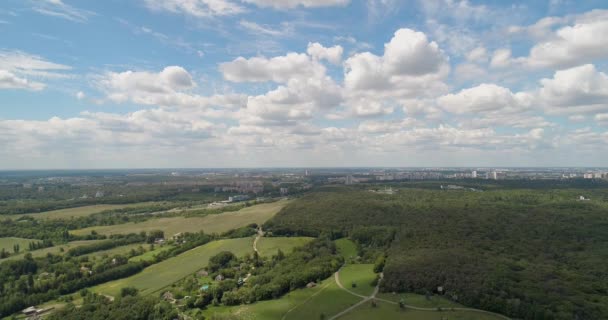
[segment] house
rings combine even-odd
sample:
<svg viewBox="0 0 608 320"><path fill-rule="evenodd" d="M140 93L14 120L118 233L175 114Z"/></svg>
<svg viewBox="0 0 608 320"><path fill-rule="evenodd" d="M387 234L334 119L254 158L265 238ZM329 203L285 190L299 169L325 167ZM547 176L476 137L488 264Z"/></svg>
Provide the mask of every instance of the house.
<svg viewBox="0 0 608 320"><path fill-rule="evenodd" d="M201 277L205 277L209 275L208 273L209 272L205 270L201 270L196 274Z"/></svg>
<svg viewBox="0 0 608 320"><path fill-rule="evenodd" d="M588 201L591 199L587 198L586 198L582 195L580 195L578 200L581 201Z"/></svg>
<svg viewBox="0 0 608 320"><path fill-rule="evenodd" d="M313 288L317 286L318 285L314 282L309 282L306 286L306 288Z"/></svg>
<svg viewBox="0 0 608 320"><path fill-rule="evenodd" d="M154 242L156 244L157 244L161 245L165 243L165 239L161 238L156 238Z"/></svg>
<svg viewBox="0 0 608 320"><path fill-rule="evenodd" d="M33 306L31 306L27 308L23 310L22 309L22 313L27 316L32 316L37 314L38 312L38 310Z"/></svg>
<svg viewBox="0 0 608 320"><path fill-rule="evenodd" d="M166 291L162 296L162 299L171 303L175 303L176 301L173 295L170 291Z"/></svg>
<svg viewBox="0 0 608 320"><path fill-rule="evenodd" d="M220 274L215 277L215 281L218 281L219 282L224 280L226 278L222 275Z"/></svg>

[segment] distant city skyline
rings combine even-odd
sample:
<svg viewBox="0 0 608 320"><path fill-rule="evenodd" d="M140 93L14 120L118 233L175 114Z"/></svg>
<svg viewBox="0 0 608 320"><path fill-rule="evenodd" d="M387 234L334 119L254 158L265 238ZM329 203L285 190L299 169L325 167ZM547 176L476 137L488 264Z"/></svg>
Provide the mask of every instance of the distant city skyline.
<svg viewBox="0 0 608 320"><path fill-rule="evenodd" d="M46 0L33 1L7 0L0 4L0 146L0 169L245 168L415 167L505 168L510 167L608 167L608 22L608 1L579 1L377 0L116 0L100 1Z"/></svg>

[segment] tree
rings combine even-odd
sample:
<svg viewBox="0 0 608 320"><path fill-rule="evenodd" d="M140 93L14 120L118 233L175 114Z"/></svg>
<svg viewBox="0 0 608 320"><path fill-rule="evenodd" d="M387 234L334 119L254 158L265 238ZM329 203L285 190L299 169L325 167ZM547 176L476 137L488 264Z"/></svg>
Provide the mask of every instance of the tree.
<svg viewBox="0 0 608 320"><path fill-rule="evenodd" d="M131 296L137 296L138 292L138 289L133 287L123 287L121 290L120 296L122 297Z"/></svg>
<svg viewBox="0 0 608 320"><path fill-rule="evenodd" d="M13 247L14 253L17 254L18 254L20 250L20 246L19 244L15 244Z"/></svg>

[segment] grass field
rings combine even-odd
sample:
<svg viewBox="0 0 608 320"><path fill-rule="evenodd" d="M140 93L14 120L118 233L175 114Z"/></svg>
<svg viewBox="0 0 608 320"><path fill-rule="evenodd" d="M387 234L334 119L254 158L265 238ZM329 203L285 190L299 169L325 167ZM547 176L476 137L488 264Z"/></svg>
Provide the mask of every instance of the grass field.
<svg viewBox="0 0 608 320"><path fill-rule="evenodd" d="M242 256L253 251L251 238L242 238L240 239L231 239L214 241L181 254L177 256L153 265L145 269L141 272L130 277L110 282L91 288L94 292L115 296L119 293L120 289L124 287L134 287L140 290L141 295L146 295L155 293L181 279L205 267L208 263L209 258L222 251L230 251L238 256Z"/></svg>
<svg viewBox="0 0 608 320"><path fill-rule="evenodd" d="M339 253L344 257L345 261L348 261L350 259L357 257L357 249L356 244L352 241L346 238L342 238L335 241L335 243L337 247Z"/></svg>
<svg viewBox="0 0 608 320"><path fill-rule="evenodd" d="M137 244L131 244L123 246L116 247L111 249L94 252L87 255L90 258L98 258L102 257L106 255L110 257L114 255L121 255L128 254L132 249L136 249L140 246L147 250L149 249L149 245L140 243L135 243Z"/></svg>
<svg viewBox="0 0 608 320"><path fill-rule="evenodd" d="M279 320L283 319L296 320L320 319L320 315L324 313L327 319L361 300L339 288L335 282L333 276L320 283L317 287L308 289L300 289L293 291L279 299L259 302L253 304L230 307L223 306L219 307L211 307L202 313L209 318L215 314L233 314L244 320Z"/></svg>
<svg viewBox="0 0 608 320"><path fill-rule="evenodd" d="M395 302L399 302L403 297L403 299L407 305L411 305L416 307L429 308L444 307L442 308L457 307L464 307L457 303L451 301L440 296L435 295L428 297L431 299L427 299L424 295L422 295L411 293L395 294L389 293L379 293L377 297Z"/></svg>
<svg viewBox="0 0 608 320"><path fill-rule="evenodd" d="M299 247L304 245L314 239L309 237L263 237L258 240L257 245L258 251L261 256L270 256L275 255L280 248L285 254L291 253L295 247Z"/></svg>
<svg viewBox="0 0 608 320"><path fill-rule="evenodd" d="M137 262L138 261L150 261L154 259L155 255L159 254L158 253L172 249L174 247L171 245L166 245L161 247L157 246L156 246L154 250L150 251L146 251L144 254L130 258L129 261ZM148 246L144 246L144 248L149 249L149 244Z"/></svg>
<svg viewBox="0 0 608 320"><path fill-rule="evenodd" d="M378 302L376 307L371 307L371 302L367 302L358 307L347 314L339 318L341 320L366 320L371 319L394 320L443 320L447 319L452 320L502 320L502 318L493 315L466 311L442 311L444 312L430 311L400 310L398 306L383 302Z"/></svg>
<svg viewBox="0 0 608 320"><path fill-rule="evenodd" d="M94 205L79 207L64 209L35 213L8 215L5 217L16 219L23 216L27 216L32 217L38 219L63 219L75 217L81 217L90 215L104 211L108 210L126 208L135 207L153 204L155 202L139 202L141 203L125 204L108 204Z"/></svg>
<svg viewBox="0 0 608 320"><path fill-rule="evenodd" d="M256 205L233 212L228 212L217 214L212 214L201 217L174 217L153 219L138 223L131 223L109 226L100 226L71 231L74 235L85 235L94 230L101 234L111 235L112 234L119 234L138 233L142 231L163 230L166 236L171 236L180 232L196 232L203 231L207 233L221 233L233 229L246 226L252 223L262 224L272 217L286 205L288 201L283 200L276 202Z"/></svg>
<svg viewBox="0 0 608 320"><path fill-rule="evenodd" d="M92 244L103 241L105 240L84 240L82 241L76 241L70 242L66 244L60 245L27 252L27 253L31 253L34 258L39 257L44 257L49 253L56 254L61 254L61 248L65 252L71 248L84 245ZM19 259L23 257L26 252L19 253L20 254L8 257L8 258L0 260L0 262L6 260L10 260Z"/></svg>
<svg viewBox="0 0 608 320"><path fill-rule="evenodd" d="M39 240L10 237L6 237L4 238L0 238L0 250L4 249L12 254L13 252L14 245L18 244L20 247L20 251L23 252L28 250L29 243L39 241Z"/></svg>
<svg viewBox="0 0 608 320"><path fill-rule="evenodd" d="M376 275L373 271L374 264L349 264L340 269L339 274L340 281L345 288L360 295L368 296L372 294L375 287L372 283L376 277ZM351 283L355 283L357 287L352 287Z"/></svg>

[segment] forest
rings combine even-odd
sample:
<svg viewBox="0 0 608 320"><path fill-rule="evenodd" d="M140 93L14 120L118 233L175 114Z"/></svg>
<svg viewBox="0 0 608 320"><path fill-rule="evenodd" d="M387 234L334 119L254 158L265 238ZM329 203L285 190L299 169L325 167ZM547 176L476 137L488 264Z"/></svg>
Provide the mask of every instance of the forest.
<svg viewBox="0 0 608 320"><path fill-rule="evenodd" d="M380 287L385 292L440 293L451 299L468 306L501 313L515 318L530 319L600 319L608 317L608 267L604 262L608 257L608 192L601 188L575 188L571 186L542 188L535 182L532 188L526 190L524 182L518 186L482 188L478 192L463 190L441 190L439 184L427 183L424 189L414 184L400 183L396 194L390 195L371 192L364 187L324 187L291 203L264 225L264 229L276 235L296 235L317 236L324 232L334 238L349 237L359 243L359 247L376 246L387 248L376 253L383 264L385 278ZM580 195L587 197L591 201L578 201Z"/></svg>

